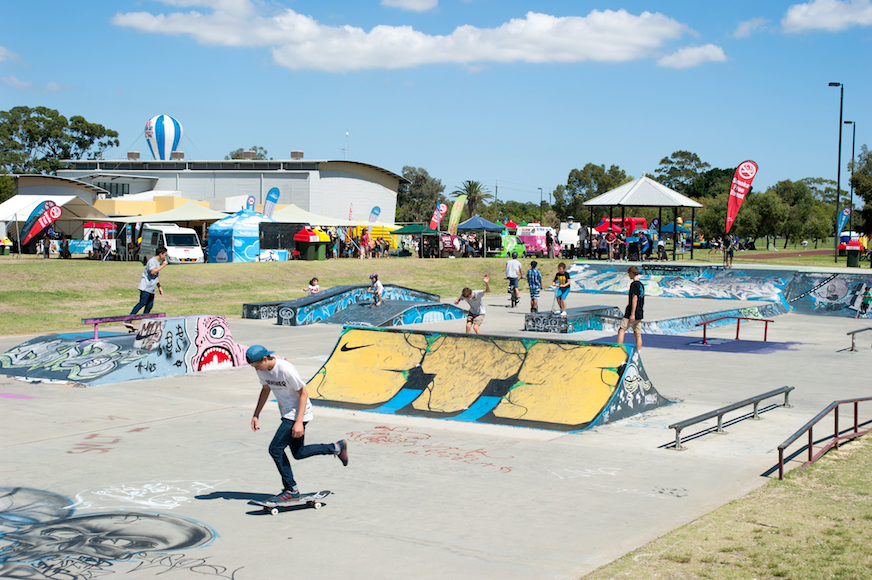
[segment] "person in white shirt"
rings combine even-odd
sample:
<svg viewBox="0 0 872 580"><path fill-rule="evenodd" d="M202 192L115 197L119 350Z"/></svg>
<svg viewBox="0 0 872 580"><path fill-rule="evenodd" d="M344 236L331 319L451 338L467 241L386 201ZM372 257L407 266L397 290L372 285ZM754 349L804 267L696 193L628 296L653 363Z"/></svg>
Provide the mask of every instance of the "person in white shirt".
<svg viewBox="0 0 872 580"><path fill-rule="evenodd" d="M522 274L522 265L517 259L518 255L517 252L512 252L512 258L506 262L506 277L509 281L509 286L511 295L510 299L513 308L519 301L519 288L518 283L519 279Z"/></svg>
<svg viewBox="0 0 872 580"><path fill-rule="evenodd" d="M373 306L382 306L383 302L382 298L384 293L384 287L382 283L378 280L378 273L373 273L369 276L372 283L369 291L373 296Z"/></svg>
<svg viewBox="0 0 872 580"><path fill-rule="evenodd" d="M299 460L316 455L336 455L346 467L348 463L347 443L344 439L335 443L304 445L305 427L312 418L313 412L306 388L295 367L287 361L273 357L274 351L269 351L261 345L252 345L246 352L246 360L256 371L262 386L251 422L251 429L255 432L259 430L259 416L271 393L275 396L282 417L281 422L269 446L269 454L273 459L282 479L283 491L266 501L276 503L289 502L299 498L300 494L285 449L289 446L294 459Z"/></svg>
<svg viewBox="0 0 872 580"><path fill-rule="evenodd" d="M474 291L467 287L463 288L461 295L453 302L456 306L461 298L467 301L469 308L466 326L466 333L469 334L471 329L475 331L476 334L480 334L479 328L484 319L485 311L485 307L483 301L484 294L490 293L489 276L485 275L483 278L485 285L485 290L478 290Z"/></svg>

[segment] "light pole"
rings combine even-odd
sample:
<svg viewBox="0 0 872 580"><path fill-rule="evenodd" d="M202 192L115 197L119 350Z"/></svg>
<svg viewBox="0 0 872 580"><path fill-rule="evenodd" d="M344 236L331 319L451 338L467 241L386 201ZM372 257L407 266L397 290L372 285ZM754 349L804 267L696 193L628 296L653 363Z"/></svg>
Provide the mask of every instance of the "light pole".
<svg viewBox="0 0 872 580"><path fill-rule="evenodd" d="M840 181L841 159L842 132L843 120L843 107L844 85L838 82L831 82L827 85L833 87L840 87L840 109L839 132L838 155L837 187L836 196L836 230L834 244L834 262L838 264L838 249L840 234L838 226L839 221L840 201Z"/></svg>
<svg viewBox="0 0 872 580"><path fill-rule="evenodd" d="M852 221L853 223L853 185L854 163L855 148L856 128L856 122L852 121L844 121L844 124L850 124L853 126L852 145L851 168L850 202L851 214L849 218L849 231L853 231Z"/></svg>
<svg viewBox="0 0 872 580"><path fill-rule="evenodd" d="M543 188L539 187L541 188L538 188L540 192L540 217L539 224L542 225L542 214L543 194Z"/></svg>

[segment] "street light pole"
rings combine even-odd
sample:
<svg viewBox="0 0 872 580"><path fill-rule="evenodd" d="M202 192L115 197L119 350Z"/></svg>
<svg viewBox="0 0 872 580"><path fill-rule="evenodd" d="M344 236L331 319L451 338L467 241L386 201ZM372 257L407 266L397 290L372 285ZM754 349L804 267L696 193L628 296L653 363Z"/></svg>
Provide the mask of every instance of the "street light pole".
<svg viewBox="0 0 872 580"><path fill-rule="evenodd" d="M831 82L827 86L834 87L840 87L840 108L839 131L838 158L837 184L836 199L836 230L834 244L834 262L838 264L838 249L840 234L839 227L838 229L840 206L840 182L841 160L842 133L843 119L843 107L844 87L843 83Z"/></svg>
<svg viewBox="0 0 872 580"><path fill-rule="evenodd" d="M542 224L542 213L543 193L543 188L539 187L541 188L538 188L540 192L540 218L539 222L541 226Z"/></svg>
<svg viewBox="0 0 872 580"><path fill-rule="evenodd" d="M849 231L853 231L853 187L854 163L855 149L856 127L856 122L852 121L844 121L844 124L851 124L853 127L852 144L851 167L850 199L851 214L849 218Z"/></svg>

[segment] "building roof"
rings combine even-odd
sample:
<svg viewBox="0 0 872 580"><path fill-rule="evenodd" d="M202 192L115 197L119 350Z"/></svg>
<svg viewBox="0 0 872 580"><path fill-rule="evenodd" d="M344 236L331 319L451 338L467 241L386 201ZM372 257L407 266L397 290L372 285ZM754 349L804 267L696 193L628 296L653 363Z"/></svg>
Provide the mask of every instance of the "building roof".
<svg viewBox="0 0 872 580"><path fill-rule="evenodd" d="M641 207L680 207L703 208L703 205L685 196L646 176L642 176L634 181L627 183L583 203L586 206L618 206Z"/></svg>
<svg viewBox="0 0 872 580"><path fill-rule="evenodd" d="M48 182L49 185L60 185L77 188L89 191L95 194L108 194L109 192L101 188L78 179L44 174L15 174L12 176L16 181L16 185L18 189L29 187L33 187L47 184L39 182Z"/></svg>

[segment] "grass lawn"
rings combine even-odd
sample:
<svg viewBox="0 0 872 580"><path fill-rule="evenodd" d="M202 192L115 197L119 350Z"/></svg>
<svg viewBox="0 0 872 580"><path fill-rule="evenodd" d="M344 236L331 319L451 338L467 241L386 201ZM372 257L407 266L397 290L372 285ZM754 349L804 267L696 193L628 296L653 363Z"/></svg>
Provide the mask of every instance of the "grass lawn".
<svg viewBox="0 0 872 580"><path fill-rule="evenodd" d="M865 436L832 451L814 465L801 472L789 472L783 481L774 480L744 497L723 506L691 523L664 536L585 576L584 580L629 579L696 579L741 580L779 578L806 580L824 579L863 580L872 577L872 545L867 538L872 525L872 440Z"/></svg>

